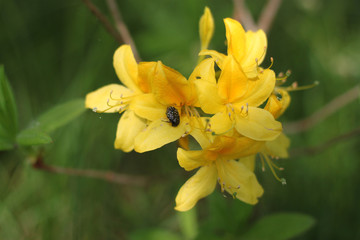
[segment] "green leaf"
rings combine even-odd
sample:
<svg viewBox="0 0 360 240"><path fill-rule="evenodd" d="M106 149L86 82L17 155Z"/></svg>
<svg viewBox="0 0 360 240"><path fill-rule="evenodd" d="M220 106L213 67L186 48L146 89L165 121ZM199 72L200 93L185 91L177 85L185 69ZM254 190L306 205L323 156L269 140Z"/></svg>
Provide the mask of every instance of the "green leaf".
<svg viewBox="0 0 360 240"><path fill-rule="evenodd" d="M0 65L0 150L10 149L13 148L17 131L17 110L16 105L12 91L9 83L5 73L3 65Z"/></svg>
<svg viewBox="0 0 360 240"><path fill-rule="evenodd" d="M72 100L62 104L58 105L44 113L39 117L37 123L42 130L47 133L51 133L52 132L58 128L68 123L80 115L85 111L84 99L75 99L77 100Z"/></svg>
<svg viewBox="0 0 360 240"><path fill-rule="evenodd" d="M176 234L172 232L165 229L141 229L143 230L139 230L131 234L129 239L132 240L145 240L143 239L150 240L182 240L182 238Z"/></svg>
<svg viewBox="0 0 360 240"><path fill-rule="evenodd" d="M0 139L0 151L9 150L11 150L14 146L14 144L10 143L7 141L3 139Z"/></svg>
<svg viewBox="0 0 360 240"><path fill-rule="evenodd" d="M26 129L20 132L17 137L17 142L21 145L27 146L32 145L47 144L52 142L51 138L48 134L66 124L77 117L86 110L84 106L84 99L75 99L67 102L56 106L44 113Z"/></svg>
<svg viewBox="0 0 360 240"><path fill-rule="evenodd" d="M315 221L311 216L303 214L295 213L278 213L268 216L264 217L254 224L248 232L243 235L240 239L251 240L283 240L290 239L306 231L314 225Z"/></svg>
<svg viewBox="0 0 360 240"><path fill-rule="evenodd" d="M51 143L52 141L51 137L39 128L31 128L23 130L17 137L17 140L18 144L25 146L38 145Z"/></svg>

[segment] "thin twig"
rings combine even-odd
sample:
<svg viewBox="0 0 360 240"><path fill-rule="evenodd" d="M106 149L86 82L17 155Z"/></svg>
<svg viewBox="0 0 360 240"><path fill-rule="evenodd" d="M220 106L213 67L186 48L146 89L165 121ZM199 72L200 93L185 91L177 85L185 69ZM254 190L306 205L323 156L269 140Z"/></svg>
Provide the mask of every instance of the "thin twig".
<svg viewBox="0 0 360 240"><path fill-rule="evenodd" d="M244 26L246 30L250 30L255 31L259 28L258 27L255 22L249 10L245 4L244 0L233 0L234 4L234 9L233 18L236 20L241 22Z"/></svg>
<svg viewBox="0 0 360 240"><path fill-rule="evenodd" d="M82 0L84 3L88 8L96 17L102 24L105 28L115 39L118 43L122 44L123 42L123 40L121 36L117 31L112 25L102 12L89 0Z"/></svg>
<svg viewBox="0 0 360 240"><path fill-rule="evenodd" d="M268 33L274 20L282 1L283 0L268 0L268 2L266 6L263 9L260 16L258 23L259 28L264 30L265 33Z"/></svg>
<svg viewBox="0 0 360 240"><path fill-rule="evenodd" d="M137 186L144 186L147 181L144 177L138 176L132 176L124 174L121 174L109 171L103 171L87 169L81 169L67 168L45 164L41 156L38 156L35 162L32 166L36 169L45 171L53 173L68 175L73 176L78 176L98 179L122 185Z"/></svg>
<svg viewBox="0 0 360 240"><path fill-rule="evenodd" d="M290 156L293 157L297 157L305 155L313 155L318 154L324 151L334 145L349 139L357 136L360 135L360 128L356 128L356 129L350 131L344 134L335 137L317 146L312 147L302 148L292 149L290 152Z"/></svg>
<svg viewBox="0 0 360 240"><path fill-rule="evenodd" d="M128 44L131 46L134 56L137 61L140 61L140 58L137 49L129 31L128 30L125 23L124 22L118 7L116 0L107 0L107 5L110 11L112 16L115 23L116 28L122 37L124 43Z"/></svg>
<svg viewBox="0 0 360 240"><path fill-rule="evenodd" d="M339 96L335 98L326 105L308 117L291 123L284 124L284 128L286 133L296 133L305 131L322 121L337 111L358 98L360 94L360 89L359 85L357 85Z"/></svg>

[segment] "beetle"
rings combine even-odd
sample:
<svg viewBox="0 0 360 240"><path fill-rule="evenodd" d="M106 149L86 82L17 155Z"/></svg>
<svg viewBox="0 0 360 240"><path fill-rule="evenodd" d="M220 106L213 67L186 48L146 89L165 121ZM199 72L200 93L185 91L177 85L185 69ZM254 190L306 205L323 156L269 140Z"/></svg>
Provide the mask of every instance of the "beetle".
<svg viewBox="0 0 360 240"><path fill-rule="evenodd" d="M180 118L178 110L174 107L171 106L166 109L166 115L169 121L173 127L174 127L178 126L180 122Z"/></svg>

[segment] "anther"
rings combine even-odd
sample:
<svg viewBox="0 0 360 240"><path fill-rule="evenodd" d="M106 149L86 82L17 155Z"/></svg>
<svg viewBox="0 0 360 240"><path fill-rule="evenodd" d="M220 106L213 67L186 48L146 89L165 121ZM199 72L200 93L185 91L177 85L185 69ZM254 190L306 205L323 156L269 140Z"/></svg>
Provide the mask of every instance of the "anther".
<svg viewBox="0 0 360 240"><path fill-rule="evenodd" d="M97 112L97 107L95 107L91 110L93 110L93 112Z"/></svg>
<svg viewBox="0 0 360 240"><path fill-rule="evenodd" d="M269 67L266 69L269 69L273 66L274 60L272 56L270 59L271 63Z"/></svg>
<svg viewBox="0 0 360 240"><path fill-rule="evenodd" d="M282 178L281 181L281 182L283 186L287 184L286 179Z"/></svg>

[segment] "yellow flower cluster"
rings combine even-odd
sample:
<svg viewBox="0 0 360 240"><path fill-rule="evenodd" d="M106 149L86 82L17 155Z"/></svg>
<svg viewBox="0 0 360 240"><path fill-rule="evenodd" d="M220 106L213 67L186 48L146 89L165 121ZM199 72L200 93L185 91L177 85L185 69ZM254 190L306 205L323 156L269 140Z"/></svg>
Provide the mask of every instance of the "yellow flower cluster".
<svg viewBox="0 0 360 240"><path fill-rule="evenodd" d="M272 171L275 165L269 157L287 157L288 139L282 133L282 124L276 120L284 111L290 103L290 97L286 90L277 88L275 73L270 69L264 69L259 66L264 59L267 46L266 34L261 30L245 32L240 23L230 18L224 19L228 49L227 55L207 49L214 30L213 19L209 9L205 7L205 11L200 21L201 60L188 79L173 69L160 62L136 62L130 46L124 45L116 50L113 61L116 74L123 84L110 84L86 95L86 107L100 113L123 113L118 124L115 143L115 148L128 152L134 150L141 153L159 148L166 144L180 139L183 147L178 149L177 158L181 167L188 171L200 168L181 188L176 198L176 210L186 211L192 208L198 200L210 194L219 182L222 190L249 204L255 204L263 193L263 189L258 182L254 173L255 155L260 153L262 162L266 161ZM185 141L190 135L201 146L201 150L189 150ZM219 70L215 71L216 65Z"/></svg>

